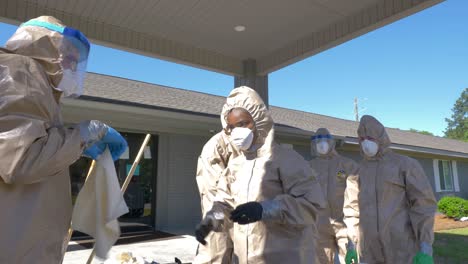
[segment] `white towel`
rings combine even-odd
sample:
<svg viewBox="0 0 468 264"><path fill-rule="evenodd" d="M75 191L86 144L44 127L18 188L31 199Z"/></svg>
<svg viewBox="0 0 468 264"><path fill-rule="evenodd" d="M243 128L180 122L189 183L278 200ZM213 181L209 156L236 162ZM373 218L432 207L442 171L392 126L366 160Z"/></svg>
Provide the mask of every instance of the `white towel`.
<svg viewBox="0 0 468 264"><path fill-rule="evenodd" d="M128 212L128 208L124 200L118 180L113 160L108 149L96 160L95 168L78 195L74 208L72 218L72 228L92 236L95 240L95 248L96 256L100 258L106 258L107 253L120 236L120 227L117 218Z"/></svg>

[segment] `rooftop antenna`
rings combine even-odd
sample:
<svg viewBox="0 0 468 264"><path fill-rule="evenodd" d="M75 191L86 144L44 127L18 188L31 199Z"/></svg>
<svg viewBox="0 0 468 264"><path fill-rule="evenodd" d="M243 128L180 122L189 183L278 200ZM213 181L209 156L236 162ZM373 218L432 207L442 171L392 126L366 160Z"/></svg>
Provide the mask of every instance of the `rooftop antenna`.
<svg viewBox="0 0 468 264"><path fill-rule="evenodd" d="M359 115L358 104L358 100L356 96L354 99L354 105L355 121L358 122L359 120Z"/></svg>
<svg viewBox="0 0 468 264"><path fill-rule="evenodd" d="M359 122L359 106L358 99L356 96L354 99L354 107L355 121L358 122ZM362 111L360 112L364 112L366 109L366 108L364 108L360 110ZM367 98L364 98L363 101L367 100Z"/></svg>

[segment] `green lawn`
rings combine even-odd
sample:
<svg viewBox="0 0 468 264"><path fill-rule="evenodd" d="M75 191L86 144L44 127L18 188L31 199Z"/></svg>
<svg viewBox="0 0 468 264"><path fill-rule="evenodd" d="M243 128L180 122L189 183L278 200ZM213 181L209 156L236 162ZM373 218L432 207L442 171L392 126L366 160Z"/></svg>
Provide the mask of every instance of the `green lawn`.
<svg viewBox="0 0 468 264"><path fill-rule="evenodd" d="M468 228L461 228L459 229L455 229L439 231L435 231L434 253L434 257L435 263L451 264L452 263L456 264L459 263L468 263Z"/></svg>

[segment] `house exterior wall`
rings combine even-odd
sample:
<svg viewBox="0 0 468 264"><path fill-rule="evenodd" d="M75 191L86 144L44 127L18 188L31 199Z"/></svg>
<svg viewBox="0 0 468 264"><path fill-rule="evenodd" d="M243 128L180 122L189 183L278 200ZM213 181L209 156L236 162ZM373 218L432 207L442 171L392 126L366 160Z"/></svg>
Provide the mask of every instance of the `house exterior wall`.
<svg viewBox="0 0 468 264"><path fill-rule="evenodd" d="M465 199L468 199L468 161L457 161L458 176L460 191L459 196Z"/></svg>
<svg viewBox="0 0 468 264"><path fill-rule="evenodd" d="M307 161L308 161L312 158L311 154L310 147L305 145L293 145L293 149L297 152Z"/></svg>
<svg viewBox="0 0 468 264"><path fill-rule="evenodd" d="M209 139L204 137L190 135L170 134L160 134L159 141L158 175L157 184L156 215L156 229L175 234L192 234L201 217L200 199L196 182L196 176L197 160L204 144Z"/></svg>
<svg viewBox="0 0 468 264"><path fill-rule="evenodd" d="M449 196L456 196L468 199L468 162L460 160L456 160L457 166L456 164L457 169L458 185L459 189L457 192L455 189L452 191L437 191L435 185L436 187L436 180L439 180L434 170L433 164L434 160L439 158L434 156L433 158L429 158L413 157L420 163L424 170L432 186L437 200L441 199L442 197ZM453 162L455 160L448 158L444 158L444 160L449 160ZM452 176L455 177L455 175Z"/></svg>
<svg viewBox="0 0 468 264"><path fill-rule="evenodd" d="M437 200L438 200L442 197L448 195L456 195L456 193L454 192L436 192L435 185L435 180L433 164L433 159L429 158L411 157L418 161L422 167L432 187Z"/></svg>
<svg viewBox="0 0 468 264"><path fill-rule="evenodd" d="M361 156L360 152L356 151L344 150L338 150L338 153L344 156L345 157L349 158L353 160L357 163L358 163L362 160L362 156Z"/></svg>

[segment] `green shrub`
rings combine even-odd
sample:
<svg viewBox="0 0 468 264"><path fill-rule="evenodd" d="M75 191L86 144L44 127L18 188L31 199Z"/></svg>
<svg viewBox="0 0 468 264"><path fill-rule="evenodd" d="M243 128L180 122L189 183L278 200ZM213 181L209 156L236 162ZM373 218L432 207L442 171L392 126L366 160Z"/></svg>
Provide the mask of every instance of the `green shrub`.
<svg viewBox="0 0 468 264"><path fill-rule="evenodd" d="M468 200L463 199L459 197L444 197L438 201L438 210L442 213L451 218L460 218L466 216L468 216Z"/></svg>

